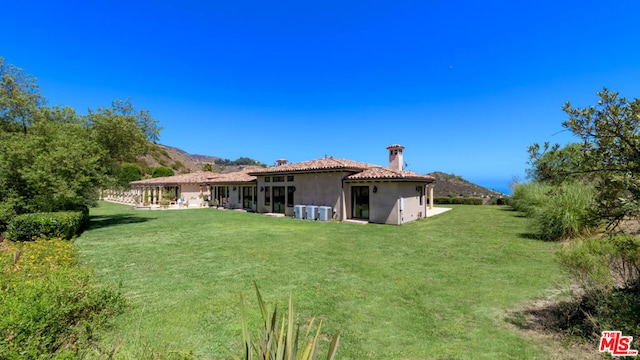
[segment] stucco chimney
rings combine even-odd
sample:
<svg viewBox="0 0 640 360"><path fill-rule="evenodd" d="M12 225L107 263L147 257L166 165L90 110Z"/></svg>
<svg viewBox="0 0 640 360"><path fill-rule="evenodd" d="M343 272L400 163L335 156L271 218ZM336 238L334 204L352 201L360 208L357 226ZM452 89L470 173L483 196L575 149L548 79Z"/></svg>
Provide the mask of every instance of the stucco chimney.
<svg viewBox="0 0 640 360"><path fill-rule="evenodd" d="M276 162L277 165L275 166L280 166L284 165L288 163L288 160L286 159L277 159Z"/></svg>
<svg viewBox="0 0 640 360"><path fill-rule="evenodd" d="M396 144L394 144L387 147L389 151L389 169L397 171L401 171L403 166L403 153L404 146Z"/></svg>

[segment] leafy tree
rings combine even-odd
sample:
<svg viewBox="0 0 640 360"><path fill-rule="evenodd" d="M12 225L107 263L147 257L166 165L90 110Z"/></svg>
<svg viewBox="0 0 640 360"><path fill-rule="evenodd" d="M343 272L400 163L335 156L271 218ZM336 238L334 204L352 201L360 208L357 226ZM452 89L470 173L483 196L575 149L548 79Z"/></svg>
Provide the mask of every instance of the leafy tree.
<svg viewBox="0 0 640 360"><path fill-rule="evenodd" d="M131 181L136 181L142 179L142 169L138 165L126 163L121 165L119 170L118 177L118 184L124 188L128 188Z"/></svg>
<svg viewBox="0 0 640 360"><path fill-rule="evenodd" d="M86 116L79 116L72 107L47 107L32 76L23 73L22 69L6 64L0 57L0 232L4 228L8 219L15 215L29 212L66 210L93 203L97 198L97 190L101 187L116 183L123 170L122 163L136 158L146 152L149 141L156 141L160 129L146 111L136 111L129 101L115 101L111 108L92 111Z"/></svg>
<svg viewBox="0 0 640 360"><path fill-rule="evenodd" d="M40 93L40 89L31 75L24 73L21 69L5 63L5 59L0 56L0 131L13 132L19 131L26 134L29 126L37 119L37 115L38 107L44 104L44 100Z"/></svg>
<svg viewBox="0 0 640 360"><path fill-rule="evenodd" d="M568 101L562 109L570 116L562 125L582 140L580 153L575 148L561 148L557 145L544 152L540 152L540 147L535 143L530 149L530 157L533 164L550 164L548 174L577 174L595 185L597 192L597 203L594 207L595 217L604 220L612 230L625 218L637 218L640 212L640 99L629 100L605 88L598 95L600 99L597 105L583 108L573 108ZM569 153L573 153L573 160L556 162L546 160L567 158Z"/></svg>
<svg viewBox="0 0 640 360"><path fill-rule="evenodd" d="M175 175L173 169L167 167L161 166L153 168L152 173L152 178L164 177L173 176Z"/></svg>
<svg viewBox="0 0 640 360"><path fill-rule="evenodd" d="M550 148L549 143L545 143L542 148L537 144L532 145L529 149L531 157L530 165L533 166L526 171L528 176L531 180L555 184L559 184L565 181L578 178L585 172L583 150L582 145L578 143L571 143L561 147L557 144Z"/></svg>

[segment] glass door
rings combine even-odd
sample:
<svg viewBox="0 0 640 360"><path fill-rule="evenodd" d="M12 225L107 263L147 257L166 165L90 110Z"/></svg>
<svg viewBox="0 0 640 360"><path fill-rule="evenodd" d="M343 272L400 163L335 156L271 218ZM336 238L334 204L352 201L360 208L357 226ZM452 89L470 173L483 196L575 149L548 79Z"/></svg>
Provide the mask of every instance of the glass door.
<svg viewBox="0 0 640 360"><path fill-rule="evenodd" d="M353 186L352 189L352 218L357 219L362 219L369 220L369 186Z"/></svg>

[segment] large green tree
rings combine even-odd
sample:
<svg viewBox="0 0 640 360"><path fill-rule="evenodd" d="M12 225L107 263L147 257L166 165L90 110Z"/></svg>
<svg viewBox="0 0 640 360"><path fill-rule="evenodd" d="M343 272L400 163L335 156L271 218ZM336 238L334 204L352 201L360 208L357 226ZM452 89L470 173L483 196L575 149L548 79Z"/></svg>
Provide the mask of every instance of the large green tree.
<svg viewBox="0 0 640 360"><path fill-rule="evenodd" d="M114 186L122 175L123 163L134 160L146 152L150 141L157 141L160 129L146 110L136 110L129 100L113 102L110 108L100 108L85 115L79 115L70 107L47 106L33 77L24 74L20 68L5 64L4 59L0 58L0 187L0 230L2 230L8 219L17 214L40 211L54 211L74 208L80 205L88 205L96 201L99 187Z"/></svg>
<svg viewBox="0 0 640 360"><path fill-rule="evenodd" d="M535 144L530 148L531 161L534 166L535 177L548 179L569 176L577 176L595 185L597 192L597 202L593 208L595 219L604 221L614 230L623 219L637 218L640 214L640 99L630 100L606 89L598 92L599 100L597 105L574 109L568 101L562 109L570 116L562 125L580 139L581 143L564 147L554 146L550 148L545 144L546 151L540 151L541 147Z"/></svg>

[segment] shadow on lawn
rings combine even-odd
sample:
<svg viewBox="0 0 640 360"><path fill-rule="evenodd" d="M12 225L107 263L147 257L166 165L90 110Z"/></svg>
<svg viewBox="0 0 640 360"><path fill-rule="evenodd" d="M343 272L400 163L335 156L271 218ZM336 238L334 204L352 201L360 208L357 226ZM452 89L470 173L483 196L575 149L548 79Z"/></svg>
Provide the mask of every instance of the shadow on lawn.
<svg viewBox="0 0 640 360"><path fill-rule="evenodd" d="M90 216L90 221L89 230L93 229L97 229L111 226L115 226L128 224L145 222L156 219L127 214L118 214L116 215L106 215Z"/></svg>

